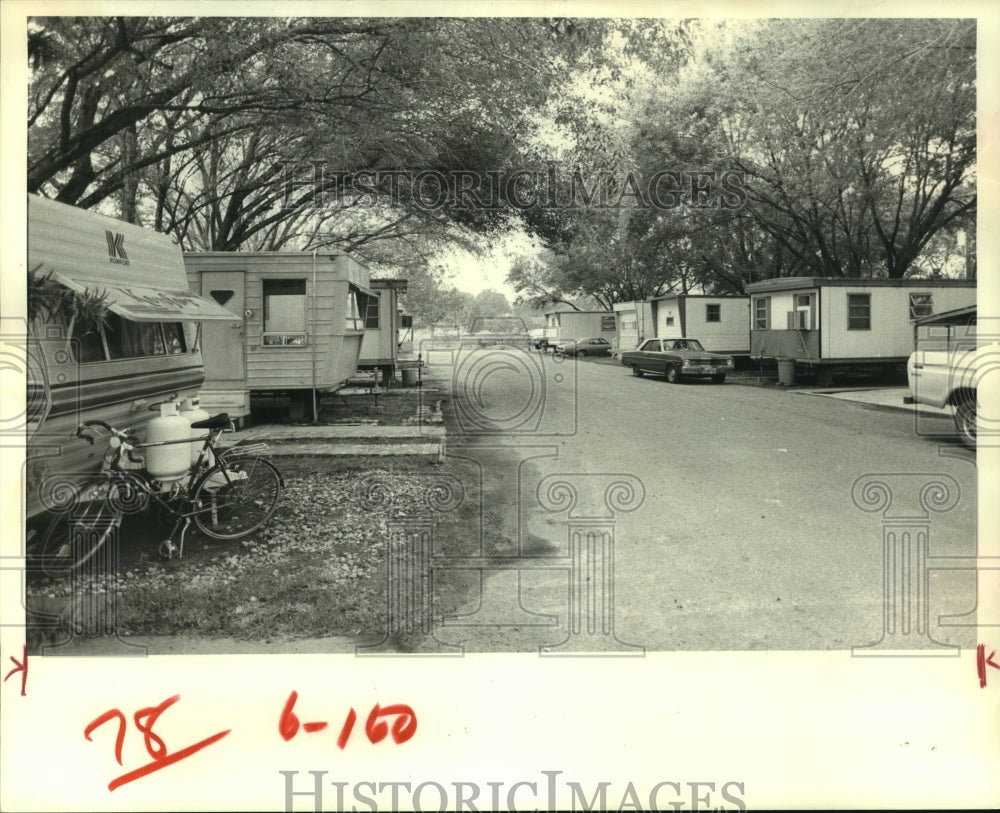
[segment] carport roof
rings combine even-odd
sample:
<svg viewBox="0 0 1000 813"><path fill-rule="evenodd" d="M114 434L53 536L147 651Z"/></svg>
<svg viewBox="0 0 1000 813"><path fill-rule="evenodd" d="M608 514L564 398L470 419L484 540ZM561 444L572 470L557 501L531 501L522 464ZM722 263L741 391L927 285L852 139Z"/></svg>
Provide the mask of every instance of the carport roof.
<svg viewBox="0 0 1000 813"><path fill-rule="evenodd" d="M977 305L972 305L935 314L931 314L927 316L912 320L915 326L939 324L959 324L964 323L969 316L975 316L977 313Z"/></svg>

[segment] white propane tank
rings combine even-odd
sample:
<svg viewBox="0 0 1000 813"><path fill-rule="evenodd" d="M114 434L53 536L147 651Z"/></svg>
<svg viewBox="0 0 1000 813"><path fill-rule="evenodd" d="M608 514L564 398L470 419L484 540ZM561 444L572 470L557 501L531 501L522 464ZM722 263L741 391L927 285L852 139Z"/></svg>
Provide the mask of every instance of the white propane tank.
<svg viewBox="0 0 1000 813"><path fill-rule="evenodd" d="M191 436L190 422L179 414L176 402L168 402L160 405L160 416L152 419L148 424L145 443L145 459L146 469L153 478L166 481L179 479L191 468L190 443L173 442L162 445L150 445L170 441L180 441L189 440Z"/></svg>
<svg viewBox="0 0 1000 813"><path fill-rule="evenodd" d="M196 396L188 397L183 400L180 409L180 415L192 423L205 420L211 417L209 413L200 407L200 397ZM196 463L204 445L204 439L209 430L190 428L190 437L199 439L191 442L191 453L190 463ZM209 449L205 460L209 466L214 465L214 456Z"/></svg>

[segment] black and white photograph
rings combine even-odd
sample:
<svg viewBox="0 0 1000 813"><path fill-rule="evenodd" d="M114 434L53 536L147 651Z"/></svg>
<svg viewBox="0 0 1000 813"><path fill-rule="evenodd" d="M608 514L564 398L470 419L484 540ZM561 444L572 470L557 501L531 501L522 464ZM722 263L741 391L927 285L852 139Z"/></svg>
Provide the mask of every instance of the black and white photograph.
<svg viewBox="0 0 1000 813"><path fill-rule="evenodd" d="M996 214L1000 16L987 3L834 5L499 3L447 7L418 3L13 2L3 11L3 438L3 810L677 810L962 808L1000 804L1000 525L996 520L1000 338Z"/></svg>

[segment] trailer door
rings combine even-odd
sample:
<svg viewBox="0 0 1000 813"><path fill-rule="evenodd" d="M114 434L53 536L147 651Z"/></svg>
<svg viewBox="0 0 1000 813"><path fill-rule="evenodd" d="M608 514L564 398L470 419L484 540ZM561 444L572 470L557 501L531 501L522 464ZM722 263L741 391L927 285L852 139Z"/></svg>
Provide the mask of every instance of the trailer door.
<svg viewBox="0 0 1000 813"><path fill-rule="evenodd" d="M202 328L202 355L206 373L206 384L227 384L232 386L243 385L246 379L245 362L246 331L245 326L245 271L203 271L201 277L202 295L213 300L239 317L239 321L229 322L204 322Z"/></svg>

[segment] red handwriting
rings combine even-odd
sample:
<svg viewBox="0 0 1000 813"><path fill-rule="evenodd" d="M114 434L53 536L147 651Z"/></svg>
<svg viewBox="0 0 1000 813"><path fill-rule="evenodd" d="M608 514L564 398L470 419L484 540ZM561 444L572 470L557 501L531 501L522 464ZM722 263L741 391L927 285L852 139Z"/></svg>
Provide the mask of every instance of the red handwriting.
<svg viewBox="0 0 1000 813"><path fill-rule="evenodd" d="M226 736L231 730L222 731L173 753L169 753L163 740L153 732L153 727L161 714L180 699L180 695L174 695L156 706L143 708L134 713L133 718L136 728L142 733L145 747L153 761L116 778L109 783L108 788L110 792L119 787L184 759ZM84 731L85 739L92 741L91 734L102 725L112 720L118 720L118 727L115 744L115 756L118 764L122 765L122 751L128 722L123 712L115 708L105 712L89 723Z"/></svg>
<svg viewBox="0 0 1000 813"><path fill-rule="evenodd" d="M377 704L372 708L365 725L365 732L370 742L376 745L390 735L396 744L404 743L413 737L417 728L417 720L415 712L410 706L403 704L395 704L384 707ZM298 697L297 691L292 690L279 717L278 730L284 741L289 741L298 733L300 726L304 732L309 733L324 730L329 724L325 721L310 722L301 724L293 709ZM358 715L353 707L349 711L336 742L340 750L344 749L350 737ZM391 727L381 718L394 717Z"/></svg>
<svg viewBox="0 0 1000 813"><path fill-rule="evenodd" d="M13 675L19 672L21 673L21 696L26 696L26 683L28 675L28 653L26 643L23 647L22 662L10 655L10 660L15 664L15 668L10 671L4 678L4 683Z"/></svg>
<svg viewBox="0 0 1000 813"><path fill-rule="evenodd" d="M997 653L994 649L987 657L985 653L985 644L979 644L977 647L977 670L980 688L985 688L987 683L987 674L986 667L988 666L1000 670L1000 664L993 660Z"/></svg>

